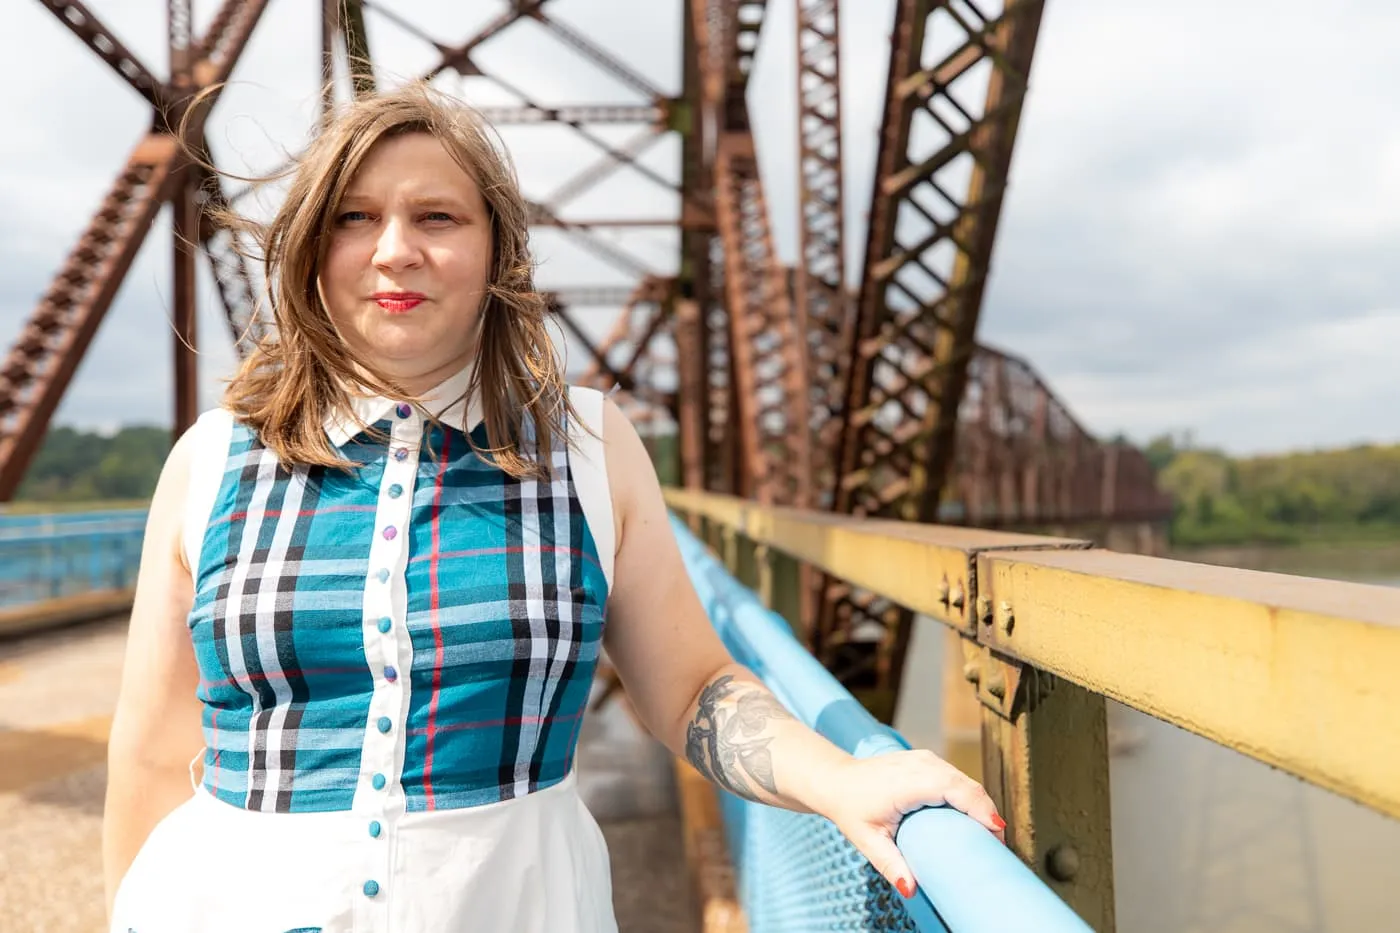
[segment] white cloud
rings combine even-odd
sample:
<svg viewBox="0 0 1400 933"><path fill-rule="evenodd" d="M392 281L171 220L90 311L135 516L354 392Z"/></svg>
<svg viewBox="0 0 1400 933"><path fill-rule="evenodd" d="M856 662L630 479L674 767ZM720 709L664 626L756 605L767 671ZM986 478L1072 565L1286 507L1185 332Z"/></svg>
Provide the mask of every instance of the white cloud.
<svg viewBox="0 0 1400 933"><path fill-rule="evenodd" d="M1384 359L1400 337L1395 315L1374 309L1400 307L1400 267L1390 257L1400 232L1400 123L1386 120L1400 68L1387 43L1400 25L1400 7L1383 0L1337 0L1324 16L1306 0L1183 0L1168 7L1117 0L1048 4L982 321L983 337L1029 359L1091 430L1146 436L1161 429L1193 427L1201 440L1241 451L1400 437L1399 375ZM0 342L11 340L148 120L146 106L36 3L6 13L6 33L21 40L0 62L0 79L15 91L0 100L0 118L15 129L0 142ZM266 170L300 145L318 106L315 5L273 3L211 124L212 141L225 168ZM60 420L103 424L122 417L164 420L168 387L168 237L157 232L141 255L60 411ZM870 0L843 10L846 197L850 276L858 276L884 87L892 0ZM791 10L788 3L771 3L751 98L777 248L788 263L796 256ZM670 93L679 87L680 3L555 0L551 10ZM547 103L636 100L635 94L529 23L481 47L479 62ZM528 194L541 197L597 156L557 127L504 129ZM163 5L139 0L89 0L88 6L158 73L165 71ZM577 217L626 209L637 217L674 211L675 196L625 172L571 206ZM506 6L398 0L393 6L444 43L456 43ZM436 55L428 45L370 13L372 47L385 73L415 74ZM616 281L616 277L545 230L535 236L546 284ZM201 323L209 377L226 372L232 357L206 281ZM642 230L611 235L664 270L674 264L674 233ZM481 81L443 78L475 103L502 104L514 99ZM675 179L679 146L667 140L645 163ZM613 145L628 132L602 129ZM611 315L589 312L602 330ZM195 5L205 21L216 4Z"/></svg>

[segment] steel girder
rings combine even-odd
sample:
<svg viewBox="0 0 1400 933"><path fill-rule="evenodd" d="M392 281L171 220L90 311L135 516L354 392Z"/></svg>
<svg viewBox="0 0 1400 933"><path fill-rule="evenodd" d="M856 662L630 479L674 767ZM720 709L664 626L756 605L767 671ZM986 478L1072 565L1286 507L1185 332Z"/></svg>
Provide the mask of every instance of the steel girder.
<svg viewBox="0 0 1400 933"><path fill-rule="evenodd" d="M722 267L729 326L728 382L730 426L738 461L733 492L762 502L802 506L810 503L811 448L807 420L810 409L804 342L788 293L786 276L774 253L762 179L758 170L745 93L765 4L709 0L692 5L693 29L701 75L701 104L705 124L716 127L712 168L715 214L723 262L710 264Z"/></svg>
<svg viewBox="0 0 1400 933"><path fill-rule="evenodd" d="M0 502L12 498L60 400L132 263L159 208L169 199L175 202L176 429L181 431L193 417L193 258L186 244L198 239L194 171L187 153L202 147L204 122L265 8L268 0L226 0L201 41L190 36L187 0L170 0L170 42L175 71L170 82L162 84L79 2L40 1L155 108L154 131L133 150L97 211L18 336L0 372ZM194 106L190 95L209 86L215 90Z"/></svg>
<svg viewBox="0 0 1400 933"><path fill-rule="evenodd" d="M852 305L847 288L844 237L844 176L841 139L839 0L796 0L796 48L798 112L799 239L801 263L795 272L795 298L800 331L806 335L815 503L824 508L831 506L831 471L840 428L838 413L845 400L845 380L851 336Z"/></svg>
<svg viewBox="0 0 1400 933"><path fill-rule="evenodd" d="M675 388L669 390L654 377L661 371L672 372L676 366L674 343L660 339L671 336L675 281L660 277L648 277L638 284L626 300L610 331L596 346L587 347L594 359L577 380L580 384L615 393L617 403L635 424L653 425L675 417ZM670 343L670 350L662 350L665 343Z"/></svg>
<svg viewBox="0 0 1400 933"><path fill-rule="evenodd" d="M1025 97L1044 0L1006 0L1000 16L987 16L970 0L898 0L874 193L840 429L833 498L838 512L915 521L934 521L952 460L958 415L1022 105ZM834 581L826 587L815 631L814 651L847 685L874 690L873 707L886 716L893 711L912 619L906 610L867 599ZM927 68L922 64L927 35L954 49ZM984 79L986 100L979 114L968 98Z"/></svg>
<svg viewBox="0 0 1400 933"><path fill-rule="evenodd" d="M1025 360L979 345L969 365L968 383L960 406L957 447L943 520L984 528L1048 526L1091 523L1109 518L1118 521L1159 521L1171 517L1172 499L1157 489L1149 462L1132 446L1098 442L1080 424Z"/></svg>

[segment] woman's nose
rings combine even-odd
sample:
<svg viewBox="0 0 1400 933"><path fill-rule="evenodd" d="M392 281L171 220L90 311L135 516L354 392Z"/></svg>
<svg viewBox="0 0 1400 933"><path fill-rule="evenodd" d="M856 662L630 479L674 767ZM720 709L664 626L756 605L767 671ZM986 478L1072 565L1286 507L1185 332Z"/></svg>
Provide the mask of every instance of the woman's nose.
<svg viewBox="0 0 1400 933"><path fill-rule="evenodd" d="M374 261L377 265L388 267L401 267L414 265L420 258L419 251L413 239L411 231L398 219L388 218L381 230L376 246Z"/></svg>

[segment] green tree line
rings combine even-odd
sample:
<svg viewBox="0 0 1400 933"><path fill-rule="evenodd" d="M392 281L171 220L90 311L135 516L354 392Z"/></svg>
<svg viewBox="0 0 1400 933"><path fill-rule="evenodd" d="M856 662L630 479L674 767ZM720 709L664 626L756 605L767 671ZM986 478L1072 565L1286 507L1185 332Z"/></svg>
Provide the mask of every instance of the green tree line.
<svg viewBox="0 0 1400 933"><path fill-rule="evenodd" d="M1239 458L1195 446L1188 437L1162 436L1142 448L1157 472L1158 482L1177 501L1171 534L1178 545L1272 543L1369 538L1400 538L1400 445L1364 445L1341 449ZM61 426L50 430L19 491L18 500L60 503L118 499L149 498L171 443L168 429L133 425L108 436ZM665 482L678 482L674 435L646 439Z"/></svg>
<svg viewBox="0 0 1400 933"><path fill-rule="evenodd" d="M1230 457L1219 451L1194 447L1189 440L1161 436L1147 445L1144 451L1157 470L1158 483L1175 498L1176 507L1172 530L1174 542L1180 545L1279 543L1400 538L1400 445L1360 445L1346 448L1249 457Z"/></svg>
<svg viewBox="0 0 1400 933"><path fill-rule="evenodd" d="M17 501L64 503L103 500L148 499L154 491L158 476L171 444L169 429L146 426L129 426L107 436L68 427L55 427L49 430L17 492Z"/></svg>

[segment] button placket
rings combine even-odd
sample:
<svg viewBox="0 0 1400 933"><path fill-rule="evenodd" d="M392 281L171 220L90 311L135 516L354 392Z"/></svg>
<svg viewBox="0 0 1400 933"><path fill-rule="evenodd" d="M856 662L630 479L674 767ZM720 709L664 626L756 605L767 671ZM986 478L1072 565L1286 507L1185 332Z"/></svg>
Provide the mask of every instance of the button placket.
<svg viewBox="0 0 1400 933"><path fill-rule="evenodd" d="M400 738L407 715L408 681L399 677L398 670L411 655L406 624L407 598L406 581L408 530L421 434L421 418L410 406L396 405L373 528L369 562L371 579L367 589L365 636L370 672L375 681L367 718L363 757L366 770L371 772L365 822L366 859L361 877L364 907L377 914L384 909L391 890L391 857L396 814L402 814L403 800L400 786L404 742Z"/></svg>

